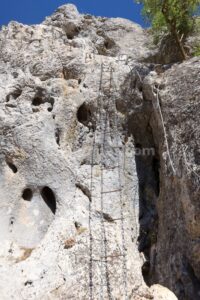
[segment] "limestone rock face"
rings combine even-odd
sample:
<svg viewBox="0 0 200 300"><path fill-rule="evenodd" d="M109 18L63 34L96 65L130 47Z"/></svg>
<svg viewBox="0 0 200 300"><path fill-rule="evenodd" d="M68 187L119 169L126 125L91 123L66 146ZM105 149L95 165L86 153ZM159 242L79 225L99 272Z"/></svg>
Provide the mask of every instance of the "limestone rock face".
<svg viewBox="0 0 200 300"><path fill-rule="evenodd" d="M154 90L152 96L146 95L150 97L154 104L154 113L150 119L150 123L153 130L153 135L158 154L160 167L159 172L159 194L156 206L156 210L158 215L157 238L155 245L151 248L150 255L153 262L150 273L154 274L152 278L154 282L158 281L162 284L166 285L171 289L182 299L200 299L200 246L199 242L200 230L199 176L200 172L199 140L200 96L200 58L194 58L179 65L175 65L164 73L150 78L150 75L146 79L146 85L150 84L154 86ZM159 100L160 106L157 105Z"/></svg>
<svg viewBox="0 0 200 300"><path fill-rule="evenodd" d="M176 299L175 295L166 288L154 284L150 289L147 284L160 283L174 291L181 300L198 299L200 274L199 257L199 218L198 187L199 171L198 140L199 59L194 59L180 65L175 65L163 73L158 72L155 65L143 63L152 53L147 46L150 40L146 32L138 25L123 19L110 19L79 14L75 6L70 4L61 7L41 24L30 26L12 22L0 32L0 210L0 298L4 300L17 299L132 299L136 300L155 299Z"/></svg>

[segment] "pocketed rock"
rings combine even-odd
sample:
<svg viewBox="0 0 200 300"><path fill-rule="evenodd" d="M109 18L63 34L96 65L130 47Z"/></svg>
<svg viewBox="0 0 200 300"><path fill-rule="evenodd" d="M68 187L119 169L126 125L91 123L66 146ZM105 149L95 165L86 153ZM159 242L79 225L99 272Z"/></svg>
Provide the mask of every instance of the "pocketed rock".
<svg viewBox="0 0 200 300"><path fill-rule="evenodd" d="M174 291L180 300L198 299L200 274L199 261L199 148L198 111L199 87L199 62L197 58L171 68L164 66L164 73L158 74L153 64L141 63L152 53L147 47L151 39L146 31L130 21L118 18L114 19L79 14L76 7L72 4L62 6L41 24L29 26L12 21L0 31L0 188L1 195L0 206L0 296L1 300L42 299L131 299L137 300L154 299L176 299L172 292L156 283L162 284Z"/></svg>

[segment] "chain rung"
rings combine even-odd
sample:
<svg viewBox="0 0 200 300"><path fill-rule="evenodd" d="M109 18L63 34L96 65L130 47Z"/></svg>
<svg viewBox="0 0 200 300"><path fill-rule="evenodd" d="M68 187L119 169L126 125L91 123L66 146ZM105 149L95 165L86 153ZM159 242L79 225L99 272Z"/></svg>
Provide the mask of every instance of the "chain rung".
<svg viewBox="0 0 200 300"><path fill-rule="evenodd" d="M121 257L126 256L123 254L120 254L116 255L108 255L100 258L108 258Z"/></svg>
<svg viewBox="0 0 200 300"><path fill-rule="evenodd" d="M124 218L113 218L113 221L124 220L126 219Z"/></svg>
<svg viewBox="0 0 200 300"><path fill-rule="evenodd" d="M112 170L118 168L120 168L120 166L118 165L110 167L101 168L102 171Z"/></svg>
<svg viewBox="0 0 200 300"><path fill-rule="evenodd" d="M110 255L99 257L99 259L95 258L91 260L93 261L98 262L100 261L101 262L109 262L107 260L103 261L102 260L102 259L113 258L123 257L126 255L122 254L118 254L120 255Z"/></svg>
<svg viewBox="0 0 200 300"><path fill-rule="evenodd" d="M98 239L96 238L94 239L93 237L92 241L95 241L102 242L102 239Z"/></svg>
<svg viewBox="0 0 200 300"><path fill-rule="evenodd" d="M112 131L104 131L101 133L106 134L114 134L119 133L114 130Z"/></svg>
<svg viewBox="0 0 200 300"><path fill-rule="evenodd" d="M132 218L132 216L130 215L127 216L122 218L123 217L116 218L112 218L112 222L117 221L122 221ZM94 239L92 240L101 242L103 240L98 239ZM103 221L106 223L107 223L107 221Z"/></svg>
<svg viewBox="0 0 200 300"><path fill-rule="evenodd" d="M106 194L118 192L122 191L122 189L115 189L117 190L105 191L101 192L101 194Z"/></svg>

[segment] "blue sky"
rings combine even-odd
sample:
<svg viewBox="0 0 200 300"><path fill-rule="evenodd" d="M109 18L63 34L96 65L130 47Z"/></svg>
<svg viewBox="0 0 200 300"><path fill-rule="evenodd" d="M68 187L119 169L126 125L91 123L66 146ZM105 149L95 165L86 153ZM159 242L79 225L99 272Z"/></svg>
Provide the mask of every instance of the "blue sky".
<svg viewBox="0 0 200 300"><path fill-rule="evenodd" d="M55 0L0 0L0 25L7 25L11 20L15 20L22 23L29 24L34 24L39 23L44 20L45 16L51 15L56 8L64 4L69 3L74 3L78 8L79 12L92 14L100 16L115 17L121 17L129 19L142 25L143 26L145 25L143 19L141 15L141 6L134 3L134 0L73 0L69 1Z"/></svg>

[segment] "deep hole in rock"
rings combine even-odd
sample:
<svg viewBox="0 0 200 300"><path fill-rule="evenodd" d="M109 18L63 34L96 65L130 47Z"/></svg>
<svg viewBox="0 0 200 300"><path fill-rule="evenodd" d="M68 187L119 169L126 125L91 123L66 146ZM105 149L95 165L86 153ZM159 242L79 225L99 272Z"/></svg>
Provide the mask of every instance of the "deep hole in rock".
<svg viewBox="0 0 200 300"><path fill-rule="evenodd" d="M17 168L12 162L8 161L6 161L6 162L8 166L13 172L13 173L17 173L18 169Z"/></svg>
<svg viewBox="0 0 200 300"><path fill-rule="evenodd" d="M41 195L47 206L48 206L54 215L56 212L56 200L55 196L53 192L49 187L46 186L42 189L41 194Z"/></svg>
<svg viewBox="0 0 200 300"><path fill-rule="evenodd" d="M70 41L71 40L75 37L74 36L73 34L69 34L68 32L67 37Z"/></svg>
<svg viewBox="0 0 200 300"><path fill-rule="evenodd" d="M53 97L48 97L50 96L46 95L44 91L39 90L36 94L33 100L32 101L32 105L36 107L41 105L45 103L49 103L51 105L46 109L50 112L52 111L54 106L54 102L55 102ZM34 112L39 111L34 109L33 109Z"/></svg>
<svg viewBox="0 0 200 300"><path fill-rule="evenodd" d="M104 43L104 45L106 49L110 49L115 45L114 41L110 40L112 39L107 39Z"/></svg>
<svg viewBox="0 0 200 300"><path fill-rule="evenodd" d="M138 88L139 92L141 92L142 94L143 88L142 84L138 84Z"/></svg>
<svg viewBox="0 0 200 300"><path fill-rule="evenodd" d="M22 194L22 198L27 201L30 201L32 198L33 194L31 189L30 188L26 188L23 192Z"/></svg>
<svg viewBox="0 0 200 300"><path fill-rule="evenodd" d="M38 97L35 97L32 102L33 107L34 106L38 106L42 104L43 102L42 98Z"/></svg>
<svg viewBox="0 0 200 300"><path fill-rule="evenodd" d="M79 76L80 76L79 72L71 66L65 66L67 67L63 67L63 76L65 80L70 80L72 79L79 80Z"/></svg>
<svg viewBox="0 0 200 300"><path fill-rule="evenodd" d="M87 125L91 118L91 112L89 108L86 104L87 103L83 103L79 108L77 112L77 118L79 122L86 126L87 126Z"/></svg>
<svg viewBox="0 0 200 300"><path fill-rule="evenodd" d="M69 40L73 40L75 36L76 37L79 33L80 31L80 27L79 27L72 23L68 23L67 28L64 29L66 29L66 33L67 37Z"/></svg>

